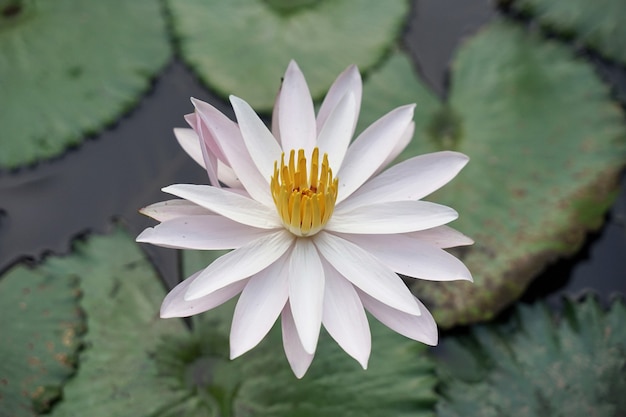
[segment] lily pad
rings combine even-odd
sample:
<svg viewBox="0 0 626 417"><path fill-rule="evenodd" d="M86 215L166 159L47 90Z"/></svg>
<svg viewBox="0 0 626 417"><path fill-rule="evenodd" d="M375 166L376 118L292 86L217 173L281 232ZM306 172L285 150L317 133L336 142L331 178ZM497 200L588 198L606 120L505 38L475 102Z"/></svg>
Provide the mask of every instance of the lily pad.
<svg viewBox="0 0 626 417"><path fill-rule="evenodd" d="M504 323L474 327L467 336L446 338L442 344L445 354L440 358L439 369L442 379L442 397L437 407L439 417L473 416L492 417L505 415L528 416L608 417L626 415L626 371L626 328L623 324L626 319L626 306L622 300L615 301L609 311L605 312L596 300L591 297L581 303L567 302L562 317L555 321L547 308L540 304L518 307L512 316Z"/></svg>
<svg viewBox="0 0 626 417"><path fill-rule="evenodd" d="M351 358L323 331L313 364L302 380L295 378L283 353L280 325L275 326L261 344L245 355L232 361L228 359L228 333L235 303L230 303L193 318L193 331L189 336L167 338L157 349L157 361L162 375L178 381L176 391L188 399L162 417L179 415L196 416L214 415L255 416L432 416L435 402L433 363L425 353L426 347L396 334L371 318L373 348L368 371L364 370ZM202 268L216 256L210 252L185 252L187 274Z"/></svg>
<svg viewBox="0 0 626 417"><path fill-rule="evenodd" d="M178 38L182 56L208 86L225 97L232 94L242 97L257 110L267 111L272 108L276 91L280 84L280 76L291 59L295 59L306 75L312 95L318 98L327 90L336 76L350 64L357 64L363 72L378 62L399 36L409 9L407 0L302 0L298 1L262 0L223 0L208 2L201 0L175 1L168 0L168 4L172 15L173 28Z"/></svg>
<svg viewBox="0 0 626 417"><path fill-rule="evenodd" d="M150 85L150 80L164 64L170 55L168 38L159 0L88 2L77 0L31 0L6 2L0 14L0 84L0 96L8 105L4 105L0 114L0 168L11 168L58 155L69 146L78 144L86 136L97 132L115 120L137 102L140 96Z"/></svg>
<svg viewBox="0 0 626 417"><path fill-rule="evenodd" d="M618 174L626 161L626 131L621 110L610 98L608 88L597 78L592 68L561 45L524 30L513 23L495 21L464 44L454 60L448 102L441 104L419 82L408 59L401 55L394 56L366 81L361 126L365 126L382 115L381 109L416 101L416 136L399 159L444 149L452 149L468 154L472 160L456 179L429 198L459 210L460 218L451 225L476 240L475 245L457 253L473 273L476 283L411 281L414 292L434 309L435 319L444 327L490 318L520 295L539 271L556 258L574 252L582 243L586 232L601 225L604 214L616 195Z"/></svg>
<svg viewBox="0 0 626 417"><path fill-rule="evenodd" d="M199 328L188 341L167 341L166 345L177 348L169 351L163 346L157 359L168 364L167 372L180 378L180 390L189 394L186 406L181 405L172 415L202 416L207 415L264 416L318 416L322 415L353 416L432 416L436 397L434 393L435 380L432 364L425 354L424 346L395 334L377 322L372 324L373 352L369 369L365 371L342 351L328 335L321 337L314 363L302 381L295 378L281 352L282 346L279 328L274 328L266 341L244 357L231 361L223 354L228 351L227 335L216 333L210 320L198 320Z"/></svg>
<svg viewBox="0 0 626 417"><path fill-rule="evenodd" d="M195 332L189 333L180 319L163 320L158 318L158 306L165 295L153 269L132 240L120 229L107 236L95 236L75 245L73 254L65 258L49 258L39 270L59 282L61 277L78 276L82 278L83 297L81 303L86 313L87 327L78 373L65 385L62 400L50 412L53 417L83 416L87 409L91 416L131 415L136 416L221 415L254 416L331 415L387 416L392 415L431 416L436 401L434 365L426 355L424 346L395 334L380 324L373 324L374 347L370 370L366 373L325 334L322 338L316 359L306 378L299 382L293 375L285 358L278 354L283 349L279 328L275 329L259 348L234 361L228 359L228 332L233 302L194 321ZM207 254L201 254L196 261L205 264ZM208 260L216 258L210 252Z"/></svg>
<svg viewBox="0 0 626 417"><path fill-rule="evenodd" d="M33 416L48 409L61 395L63 383L74 373L84 325L84 318L79 307L80 291L78 287L78 279L70 274L58 275L49 273L44 266L33 269L21 265L13 268L4 275L0 281L0 303L2 310L0 317L0 359L0 409L5 416Z"/></svg>
<svg viewBox="0 0 626 417"><path fill-rule="evenodd" d="M67 258L49 259L48 269L51 273L80 276L84 294L81 304L86 312L88 331L85 336L85 348L80 355L80 366L76 375L65 385L64 400L53 409L52 416L85 416L85 409L92 417L129 416L142 416L155 415L178 401L177 395L169 390L168 381L157 376L156 366L152 358L157 344L164 335L184 334L186 330L181 320L161 320L158 316L158 308L165 293L153 268L130 237L121 230L116 230L109 236L94 236L85 241L75 245L75 253Z"/></svg>
<svg viewBox="0 0 626 417"><path fill-rule="evenodd" d="M515 10L535 17L544 26L555 32L571 37L588 47L611 59L626 64L626 49L623 41L626 37L626 27L623 22L626 15L626 3L622 0L604 0L591 2L583 0L499 0L510 5Z"/></svg>
<svg viewBox="0 0 626 417"><path fill-rule="evenodd" d="M157 361L161 366L162 374L179 380L178 391L187 395L188 400L166 416L184 415L193 416L217 415L256 416L309 416L330 415L353 416L432 416L436 397L434 393L435 379L431 360L425 354L425 346L398 335L371 319L373 347L369 370L365 371L352 359L324 332L321 337L313 364L302 380L296 380L284 356L279 325L275 326L263 342L244 356L232 361L228 359L228 327L234 306L230 303L194 320L194 332L187 338L166 340L159 350Z"/></svg>
<svg viewBox="0 0 626 417"><path fill-rule="evenodd" d="M245 373L251 376L240 386L236 399L236 415L261 416L318 416L322 415L382 417L391 416L432 416L436 396L433 390L437 381L433 373L432 363L426 355L426 346L394 333L370 317L372 336L372 355L366 372L335 343L327 334L323 334L312 366L302 380L295 380L283 356L275 352L282 347L277 331L269 341L270 347L240 360Z"/></svg>

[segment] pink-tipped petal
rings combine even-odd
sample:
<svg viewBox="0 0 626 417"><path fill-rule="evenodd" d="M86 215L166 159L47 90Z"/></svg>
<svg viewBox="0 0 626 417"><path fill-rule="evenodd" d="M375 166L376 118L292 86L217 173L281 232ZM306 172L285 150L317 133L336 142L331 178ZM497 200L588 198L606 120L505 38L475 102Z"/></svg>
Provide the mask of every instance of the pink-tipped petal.
<svg viewBox="0 0 626 417"><path fill-rule="evenodd" d="M445 151L421 155L402 162L390 168L367 182L342 203L342 208L346 210L368 204L421 199L438 189L454 178L467 163L469 159L466 155L456 152Z"/></svg>
<svg viewBox="0 0 626 417"><path fill-rule="evenodd" d="M288 267L289 275L289 302L298 333L304 349L309 353L313 354L316 348L322 319L322 310L324 299L324 271L317 251L313 243L307 239L296 239L290 258Z"/></svg>
<svg viewBox="0 0 626 417"><path fill-rule="evenodd" d="M195 113L184 116L190 126L191 126L198 136L198 145L200 149L200 153L202 158L202 166L204 166L207 172L211 184L217 187L221 186L218 181L217 170L218 160L216 154L209 151L208 144L214 141L210 133L202 124L201 120ZM183 145L179 139L179 144Z"/></svg>
<svg viewBox="0 0 626 417"><path fill-rule="evenodd" d="M204 127L206 135L205 139L210 139L207 144L210 150L217 155L219 159L230 164L230 155L225 152L224 144L230 143L229 149L233 149L241 151L244 147L243 140L237 124L230 119L215 107L208 103L192 97L191 101L195 109L195 113L185 116L187 122L200 135L199 128Z"/></svg>
<svg viewBox="0 0 626 417"><path fill-rule="evenodd" d="M238 178L251 197L265 205L273 208L274 204L268 184L270 178L265 178L259 171L254 164L250 155L247 150L238 126L224 115L218 110L209 104L196 99L191 99L194 105L197 113L209 131L223 153L229 166L236 172Z"/></svg>
<svg viewBox="0 0 626 417"><path fill-rule="evenodd" d="M191 300L199 298L235 282L249 277L268 267L284 254L291 246L294 238L289 232L283 230L264 236L251 242L220 257L203 270L197 278L192 282L184 296L185 300Z"/></svg>
<svg viewBox="0 0 626 417"><path fill-rule="evenodd" d="M351 65L347 69L343 71L331 86L322 103L319 110L316 121L317 125L317 131L320 132L330 114L333 110L346 94L351 93L355 100L356 113L352 128L351 137L354 133L354 131L358 119L358 115L361 104L362 92L362 81L358 69L355 65Z"/></svg>
<svg viewBox="0 0 626 417"><path fill-rule="evenodd" d="M297 64L292 60L289 64L284 77L280 92L280 100L278 112L278 121L282 146L287 153L292 149L304 149L306 156L310 154L315 146L317 133L314 108L313 103L309 89L303 74Z"/></svg>
<svg viewBox="0 0 626 417"><path fill-rule="evenodd" d="M472 281L471 273L461 261L442 249L428 243L399 234L391 235L357 235L341 234L342 237L354 243L371 254L394 271L407 276L426 280L441 281L463 280Z"/></svg>
<svg viewBox="0 0 626 417"><path fill-rule="evenodd" d="M300 340L292 314L289 303L286 304L281 315L281 321L283 344L286 356L292 370L297 378L301 379L308 369L313 359L314 355L305 350Z"/></svg>
<svg viewBox="0 0 626 417"><path fill-rule="evenodd" d="M288 275L285 269L286 257L285 255L270 266L250 278L237 303L233 318L230 335L230 358L233 359L245 353L256 346L268 333L286 304L288 297Z"/></svg>
<svg viewBox="0 0 626 417"><path fill-rule="evenodd" d="M388 327L396 332L414 340L433 346L437 345L438 341L438 332L436 322L426 307L415 297L415 300L419 307L422 314L418 316L407 314L391 307L370 296L362 291L358 291L364 306L375 318Z"/></svg>
<svg viewBox="0 0 626 417"><path fill-rule="evenodd" d="M196 215L198 216L180 217L166 221L152 228L145 229L137 238L136 242L150 243L158 246L181 249L211 250L232 249L240 247L255 239L272 232L265 229L257 229L231 220L225 217L217 215Z"/></svg>
<svg viewBox="0 0 626 417"><path fill-rule="evenodd" d="M238 294L243 289L246 284L246 280L239 281L224 287L212 293L198 299L189 301L184 299L184 295L188 287L198 276L203 271L199 271L180 283L168 293L162 303L160 314L160 318L187 317L207 311L222 304Z"/></svg>
<svg viewBox="0 0 626 417"><path fill-rule="evenodd" d="M177 140L182 149L194 160L197 164L206 169L203 157L201 148L200 139L193 129L185 128L174 128L174 133Z"/></svg>
<svg viewBox="0 0 626 417"><path fill-rule="evenodd" d="M274 163L280 160L282 151L280 146L274 137L248 103L237 97L231 95L230 100L236 115L243 139L248 152L261 175L266 179L266 183L265 187L269 190L269 183L274 170ZM281 132L284 141L285 132Z"/></svg>
<svg viewBox="0 0 626 417"><path fill-rule="evenodd" d="M201 148L204 161L208 175L210 183L211 184L216 187L221 187L218 177L218 159L215 153L210 152L207 145L206 133L201 133L200 135L201 139L204 144ZM203 128L202 127L201 131L203 132L207 129Z"/></svg>
<svg viewBox="0 0 626 417"><path fill-rule="evenodd" d="M433 228L405 234L408 237L429 243L443 249L471 245L475 242L470 238L458 231L448 226L441 226Z"/></svg>
<svg viewBox="0 0 626 417"><path fill-rule="evenodd" d="M343 350L359 362L366 370L371 350L371 336L368 321L360 298L351 283L341 276L334 268L324 261L324 271L326 279L324 296L323 321L324 326L333 339L341 346Z"/></svg>
<svg viewBox="0 0 626 417"><path fill-rule="evenodd" d="M356 245L332 234L323 231L314 236L314 242L323 258L344 277L354 285L363 291L382 302L402 311L415 315L420 315L419 308L415 301L413 296L403 282L396 274L370 254Z"/></svg>
<svg viewBox="0 0 626 417"><path fill-rule="evenodd" d="M348 93L344 97L333 110L319 133L317 144L321 155L327 154L328 158L329 164L333 172L337 172L341 166L350 142L353 132L354 118L357 116L358 110L352 93Z"/></svg>
<svg viewBox="0 0 626 417"><path fill-rule="evenodd" d="M180 217L211 214L211 211L190 201L178 199L174 199L153 204L139 210L139 212L158 221L162 222Z"/></svg>
<svg viewBox="0 0 626 417"><path fill-rule="evenodd" d="M425 201L401 201L397 202L387 202L358 207L352 210L344 209L344 207L336 207L335 212L325 227L327 231L360 234L390 234L411 232L431 228L445 224L458 218L458 213L449 207Z"/></svg>
<svg viewBox="0 0 626 417"><path fill-rule="evenodd" d="M202 140L206 147L217 159L225 162L227 160L220 147L210 128L205 122L205 120L197 110L193 113L185 115L184 117L187 122ZM232 127L236 125L224 116L224 119L229 121ZM195 99L191 98L192 104Z"/></svg>
<svg viewBox="0 0 626 417"><path fill-rule="evenodd" d="M387 158L400 140L413 118L414 105L406 105L393 110L375 122L362 133L357 138L348 149L341 167L337 175L339 179L339 186L337 204L348 197L358 188L373 175Z"/></svg>
<svg viewBox="0 0 626 417"><path fill-rule="evenodd" d="M223 216L240 223L255 227L266 229L273 229L282 227L282 223L276 211L275 207L271 208L255 200L228 190L206 185L186 184L175 184L162 189L162 191L193 202Z"/></svg>

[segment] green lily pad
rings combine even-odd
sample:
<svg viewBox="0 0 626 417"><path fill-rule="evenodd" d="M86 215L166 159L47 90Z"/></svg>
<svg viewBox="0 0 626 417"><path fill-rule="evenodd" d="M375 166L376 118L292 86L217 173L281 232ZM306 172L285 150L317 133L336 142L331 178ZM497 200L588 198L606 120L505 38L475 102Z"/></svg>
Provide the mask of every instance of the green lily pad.
<svg viewBox="0 0 626 417"><path fill-rule="evenodd" d="M182 396L187 395L187 401L165 416L187 415L192 416L218 415L255 416L309 416L330 415L353 416L432 416L436 397L434 393L435 379L431 360L425 354L425 346L402 337L371 319L373 347L369 370L365 371L351 358L324 332L321 337L313 364L302 380L296 380L284 356L279 325L275 326L263 342L244 356L232 361L228 359L228 328L234 305L230 303L193 320L195 331L187 338L166 340L158 350L157 362L161 365L161 373L179 381L178 390Z"/></svg>
<svg viewBox="0 0 626 417"><path fill-rule="evenodd" d="M368 371L364 370L351 358L323 331L313 363L302 381L295 378L283 353L280 325L276 325L262 343L244 356L231 361L228 357L228 337L234 302L230 303L193 318L193 331L189 336L167 338L157 349L156 359L162 375L178 381L178 387L174 389L188 399L161 417L218 415L251 416L432 416L435 402L433 364L425 353L426 347L394 333L371 318L373 348ZM184 253L184 265L188 274L205 266L216 256L210 252L189 252Z"/></svg>
<svg viewBox="0 0 626 417"><path fill-rule="evenodd" d="M490 318L520 295L536 275L550 262L579 248L587 231L600 226L605 212L616 195L618 174L626 159L626 133L621 110L610 98L608 88L599 81L592 68L561 45L525 31L512 23L495 21L463 45L454 61L448 103L440 104L419 82L407 58L401 55L391 57L380 70L372 74L365 84L361 126L365 126L384 113L380 110L416 101L416 136L398 160L420 154L445 149L453 149L468 154L472 160L456 179L428 199L454 207L461 217L451 225L476 240L476 244L457 253L473 273L476 283L412 281L413 291L431 307L439 325L446 327Z"/></svg>
<svg viewBox="0 0 626 417"><path fill-rule="evenodd" d="M442 396L437 408L439 417L473 416L492 417L507 415L526 416L610 417L626 415L626 371L626 326L626 306L622 300L615 301L609 311L605 312L595 299L591 297L581 303L567 302L563 316L556 322L545 306L539 304L519 307L505 323L474 327L467 336L446 338L442 344L445 353L438 364L442 380Z"/></svg>
<svg viewBox="0 0 626 417"><path fill-rule="evenodd" d="M94 236L85 241L75 245L75 253L67 258L50 259L46 267L51 273L80 276L84 294L81 304L86 312L88 331L85 336L85 349L81 352L79 372L65 385L63 401L53 408L52 417L83 416L87 415L95 417L155 415L180 400L169 388L168 381L158 376L156 366L152 358L157 344L164 335L185 334L185 328L182 320L161 320L158 316L158 309L165 293L153 268L130 237L120 230L116 230L109 236Z"/></svg>
<svg viewBox="0 0 626 417"><path fill-rule="evenodd" d="M328 335L324 334L321 338L313 365L302 380L296 380L282 352L280 329L275 327L265 341L246 356L230 361L225 355L228 351L228 336L215 331L216 324L209 320L197 320L198 329L189 340L168 340L159 350L157 361L167 364L164 374L179 378L181 395L186 391L189 396L185 405L181 404L172 415L202 416L207 415L264 416L315 416L326 415L349 416L432 416L436 397L433 389L436 384L432 364L425 354L424 346L395 334L379 323L372 323L373 351L369 368L366 372L352 359L345 354Z"/></svg>
<svg viewBox="0 0 626 417"><path fill-rule="evenodd" d="M116 230L110 236L92 237L75 245L74 254L65 258L50 258L39 270L61 282L60 277L77 276L82 278L83 297L81 303L86 313L88 331L85 336L85 348L81 351L79 372L64 386L63 400L54 406L51 417L84 416L85 410L92 416L131 415L135 416L224 415L286 416L297 415L336 415L383 416L394 415L431 416L436 401L434 365L425 354L425 347L393 333L380 324L373 324L374 345L370 371L365 372L326 335L322 337L317 356L309 373L301 382L296 379L282 354L280 331L277 327L259 348L235 361L228 360L228 328L234 305L231 303L194 320L196 331L189 333L180 319L162 320L158 318L158 306L165 295L153 269L132 240L122 230ZM195 262L206 264L206 253L199 253ZM220 254L208 254L209 260Z"/></svg>
<svg viewBox="0 0 626 417"><path fill-rule="evenodd" d="M79 306L80 293L77 276L49 274L44 266L33 269L21 265L13 268L4 275L0 281L0 304L2 308L0 319L0 409L5 416L33 416L48 409L61 395L63 383L74 373L84 325L84 318Z"/></svg>
<svg viewBox="0 0 626 417"><path fill-rule="evenodd" d="M394 333L370 317L372 336L372 354L366 372L335 343L327 334L323 334L312 366L302 380L295 380L283 356L275 351L282 347L277 331L269 342L270 347L240 359L245 374L251 375L239 388L235 402L236 415L263 416L319 416L323 415L380 417L395 416L432 416L436 396L433 390L437 381L433 373L432 363L426 355L426 346Z"/></svg>
<svg viewBox="0 0 626 417"><path fill-rule="evenodd" d="M499 0L510 5L515 11L534 16L544 26L556 32L575 39L586 46L609 58L626 64L626 49L623 41L626 37L626 27L623 22L626 15L626 3L622 0L604 0L591 2L583 0Z"/></svg>
<svg viewBox="0 0 626 417"><path fill-rule="evenodd" d="M225 97L232 94L242 97L257 110L267 111L272 108L281 77L291 59L295 59L306 75L312 95L317 99L326 91L338 74L351 64L357 64L363 72L379 61L399 35L409 10L409 3L405 0L302 0L293 2L276 0L224 0L209 2L199 0L173 1L168 2L172 16L173 28L178 38L182 56L208 86Z"/></svg>
<svg viewBox="0 0 626 417"><path fill-rule="evenodd" d="M170 55L168 39L159 1L155 0L88 2L77 0L27 0L7 2L0 14L0 80L0 98L11 105L4 105L0 114L0 168L11 168L58 155L69 146L78 144L87 135L96 133L134 105L149 86L150 80L164 64Z"/></svg>

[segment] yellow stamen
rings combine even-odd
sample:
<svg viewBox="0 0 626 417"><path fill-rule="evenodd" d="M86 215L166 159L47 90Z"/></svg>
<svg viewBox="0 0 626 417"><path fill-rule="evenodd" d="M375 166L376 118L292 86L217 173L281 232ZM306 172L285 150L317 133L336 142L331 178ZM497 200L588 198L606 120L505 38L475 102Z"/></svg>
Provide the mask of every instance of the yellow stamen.
<svg viewBox="0 0 626 417"><path fill-rule="evenodd" d="M299 236L310 236L320 231L330 218L334 209L338 187L338 180L333 175L328 163L328 157L325 153L320 167L319 162L319 150L317 147L312 151L310 169L307 171L307 161L302 148L297 153L297 160L295 150L290 150L288 163L285 163L285 153L281 155L280 166L277 160L274 165L274 173L271 179L271 192L278 212L285 227L291 232Z"/></svg>

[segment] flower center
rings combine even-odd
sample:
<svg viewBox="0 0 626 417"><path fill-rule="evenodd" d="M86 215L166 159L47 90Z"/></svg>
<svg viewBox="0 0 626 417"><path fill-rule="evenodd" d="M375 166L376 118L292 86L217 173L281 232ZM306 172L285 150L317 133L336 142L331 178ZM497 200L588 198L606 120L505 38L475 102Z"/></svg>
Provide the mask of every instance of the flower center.
<svg viewBox="0 0 626 417"><path fill-rule="evenodd" d="M338 179L333 179L332 171L329 166L327 154L325 154L320 168L319 163L319 150L316 146L312 152L310 169L307 168L307 160L302 149L298 150L297 160L295 156L295 150L290 151L288 164L285 163L285 153L281 155L280 166L277 160L274 165L274 173L271 179L271 191L276 207L284 225L292 233L299 236L310 236L320 231L330 218L333 212L337 196L338 184Z"/></svg>

